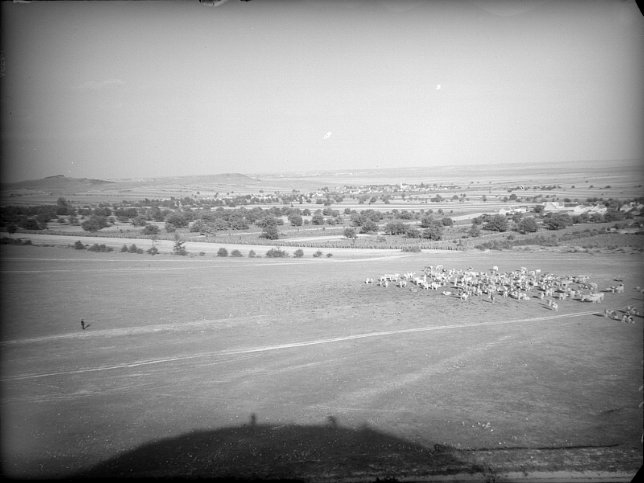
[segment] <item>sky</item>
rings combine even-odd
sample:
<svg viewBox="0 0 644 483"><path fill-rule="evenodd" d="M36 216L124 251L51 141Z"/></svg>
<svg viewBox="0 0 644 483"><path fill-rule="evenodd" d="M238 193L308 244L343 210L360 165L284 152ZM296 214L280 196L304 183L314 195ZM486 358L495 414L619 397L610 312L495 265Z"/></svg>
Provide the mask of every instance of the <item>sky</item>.
<svg viewBox="0 0 644 483"><path fill-rule="evenodd" d="M254 173L481 164L562 162L588 160L642 159L644 123L644 20L634 1L598 0L464 0L442 1L405 0L341 1L287 0L219 0L209 7L195 0L138 2L1 2L2 52L0 95L2 110L2 182L9 182L58 175L108 179L228 173Z"/></svg>

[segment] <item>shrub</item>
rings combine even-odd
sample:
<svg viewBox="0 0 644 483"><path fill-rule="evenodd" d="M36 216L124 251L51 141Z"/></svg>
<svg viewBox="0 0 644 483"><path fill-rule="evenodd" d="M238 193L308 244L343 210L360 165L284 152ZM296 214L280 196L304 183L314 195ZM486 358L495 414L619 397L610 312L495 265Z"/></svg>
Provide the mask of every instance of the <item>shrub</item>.
<svg viewBox="0 0 644 483"><path fill-rule="evenodd" d="M304 254L303 250L301 249L297 249L294 253L294 257L297 258L302 258Z"/></svg>
<svg viewBox="0 0 644 483"><path fill-rule="evenodd" d="M241 257L243 256L241 252L237 249L236 249L232 251L231 254L232 257Z"/></svg>
<svg viewBox="0 0 644 483"><path fill-rule="evenodd" d="M85 245L79 240L75 242L74 247L75 249L80 250L85 249Z"/></svg>
<svg viewBox="0 0 644 483"><path fill-rule="evenodd" d="M329 252L326 256L328 257L326 258L329 258L333 256L333 254Z"/></svg>
<svg viewBox="0 0 644 483"><path fill-rule="evenodd" d="M285 251L278 248L272 248L266 252L266 256L270 258L283 258L288 257L288 252Z"/></svg>
<svg viewBox="0 0 644 483"><path fill-rule="evenodd" d="M324 253L319 250L317 251L313 254L313 257L318 258L322 256L323 254Z"/></svg>
<svg viewBox="0 0 644 483"><path fill-rule="evenodd" d="M126 244L124 244L121 248L120 252L123 253L124 253L128 252L128 248Z"/></svg>
<svg viewBox="0 0 644 483"><path fill-rule="evenodd" d="M226 257L228 256L228 252L227 249L222 247L218 250L217 255L219 257Z"/></svg>
<svg viewBox="0 0 644 483"><path fill-rule="evenodd" d="M252 258L256 257L256 252L254 250L250 250L248 254L249 259L250 258Z"/></svg>
<svg viewBox="0 0 644 483"><path fill-rule="evenodd" d="M159 249L158 251L157 247L154 246L147 250L147 253L151 255L155 255L159 253Z"/></svg>
<svg viewBox="0 0 644 483"><path fill-rule="evenodd" d="M411 252L416 253L421 252L421 248L418 246L406 246L401 249L402 252Z"/></svg>
<svg viewBox="0 0 644 483"><path fill-rule="evenodd" d="M128 252L131 253L138 253L138 249L136 245L134 244L133 244L129 247Z"/></svg>
<svg viewBox="0 0 644 483"><path fill-rule="evenodd" d="M453 226L453 222L452 218L448 217L444 217L442 220L443 227L444 226Z"/></svg>

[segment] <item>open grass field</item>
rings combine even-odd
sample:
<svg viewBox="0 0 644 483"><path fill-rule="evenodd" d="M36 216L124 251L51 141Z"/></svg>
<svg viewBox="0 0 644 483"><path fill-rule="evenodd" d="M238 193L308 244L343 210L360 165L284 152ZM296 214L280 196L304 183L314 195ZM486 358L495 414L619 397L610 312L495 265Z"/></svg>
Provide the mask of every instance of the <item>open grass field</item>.
<svg viewBox="0 0 644 483"><path fill-rule="evenodd" d="M642 317L629 325L600 316L604 309L633 305L643 311L642 294L633 287L644 285L642 260L637 255L539 252L478 252L404 254L382 250L380 256L351 257L349 252L331 259L291 259L141 256L124 253L91 253L58 247L2 246L2 473L13 477L116 476L221 476L326 479L394 477L420 478L460 471L488 480L504 474L524 478L544 472L584 472L629 481L642 463ZM462 301L433 292L364 285L365 277L394 272L418 272L430 264L462 269L486 270L497 264L502 272L523 266L557 274L586 274L602 288L624 279L625 294L607 293L604 304L564 301L555 313L538 300ZM90 327L81 331L81 317Z"/></svg>

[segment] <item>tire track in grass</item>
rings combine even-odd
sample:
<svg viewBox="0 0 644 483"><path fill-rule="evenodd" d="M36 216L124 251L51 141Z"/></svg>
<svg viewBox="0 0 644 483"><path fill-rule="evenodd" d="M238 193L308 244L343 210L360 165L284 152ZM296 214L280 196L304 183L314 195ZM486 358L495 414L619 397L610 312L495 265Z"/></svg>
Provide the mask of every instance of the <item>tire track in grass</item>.
<svg viewBox="0 0 644 483"><path fill-rule="evenodd" d="M416 333L477 327L494 326L547 321L573 317L580 317L599 314L596 310L575 313L551 315L540 317L500 321L480 322L461 324L451 324L447 325L371 332L337 337L314 339L314 340L256 347L234 349L206 352L188 355L136 361L118 364L76 369L72 370L41 373L22 374L0 378L3 382L88 373L124 369L205 358L233 356L275 351L356 340L378 337L385 337Z"/></svg>

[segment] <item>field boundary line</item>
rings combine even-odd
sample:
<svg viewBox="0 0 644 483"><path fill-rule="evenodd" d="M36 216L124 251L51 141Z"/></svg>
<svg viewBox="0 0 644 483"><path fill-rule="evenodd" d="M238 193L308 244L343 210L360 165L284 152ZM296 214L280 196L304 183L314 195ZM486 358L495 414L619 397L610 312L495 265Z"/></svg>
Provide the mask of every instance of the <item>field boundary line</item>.
<svg viewBox="0 0 644 483"><path fill-rule="evenodd" d="M530 322L540 322L572 317L577 317L600 314L596 311L587 311L568 314L561 314L532 318L462 324L456 324L428 327L420 327L405 329L372 332L320 339L259 347L242 348L216 351L147 360L127 362L119 364L44 373L9 376L0 378L3 382L73 374L130 368L149 365L211 357L257 353L318 345L364 339L374 337L381 337L413 333L455 329L515 324Z"/></svg>

